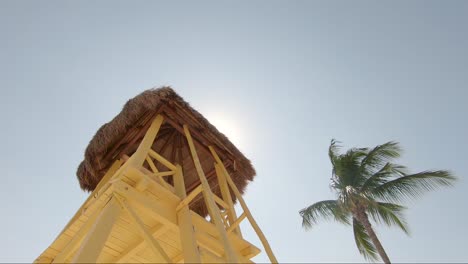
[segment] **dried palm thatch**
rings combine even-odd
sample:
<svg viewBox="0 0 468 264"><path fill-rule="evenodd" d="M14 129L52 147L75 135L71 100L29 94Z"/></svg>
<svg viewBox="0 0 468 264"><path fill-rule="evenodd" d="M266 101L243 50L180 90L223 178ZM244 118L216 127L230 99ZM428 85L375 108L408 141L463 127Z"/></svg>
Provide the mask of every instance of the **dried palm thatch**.
<svg viewBox="0 0 468 264"><path fill-rule="evenodd" d="M189 125L202 165L214 194L221 196L217 182L214 167L214 160L206 148L213 145L223 161L239 191L243 193L248 183L254 179L255 171L249 160L231 143L227 137L220 132L169 87L163 87L158 89L152 89L145 91L127 102L120 113L112 120L101 127L90 142L85 152L84 159L78 167L77 176L82 190L93 191L97 185L114 161L126 156L131 156L136 149L154 117L158 114L163 115L165 120L152 147L157 152L173 163L178 163L183 167L186 187L188 192L192 190L200 183L188 147L182 128L184 124ZM190 208L203 216L207 215L207 210L201 198L196 200ZM233 201L237 200L233 197Z"/></svg>

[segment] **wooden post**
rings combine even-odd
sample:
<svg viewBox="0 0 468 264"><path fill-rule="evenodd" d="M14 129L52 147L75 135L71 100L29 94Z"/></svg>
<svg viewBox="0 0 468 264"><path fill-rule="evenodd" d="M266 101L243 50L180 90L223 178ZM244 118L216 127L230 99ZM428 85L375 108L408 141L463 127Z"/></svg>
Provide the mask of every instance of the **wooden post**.
<svg viewBox="0 0 468 264"><path fill-rule="evenodd" d="M200 179L201 184L203 187L203 196L204 194L206 204L220 235L221 240L224 246L225 254L227 258L227 262L232 263L237 263L239 262L236 254L228 238L226 230L218 208L214 200L212 192L208 182L202 168L189 130L187 125L184 125L184 131L187 138L188 143L195 166Z"/></svg>
<svg viewBox="0 0 468 264"><path fill-rule="evenodd" d="M193 227L192 221L188 204L186 204L180 208L177 212L177 217L180 230L180 237L182 246L184 261L186 263L201 263L200 253L199 253ZM180 165L176 165L176 172L174 176L174 185L176 193L182 200L187 197L184 180L182 168Z"/></svg>
<svg viewBox="0 0 468 264"><path fill-rule="evenodd" d="M233 191L242 207L244 211L244 213L247 217L253 228L257 234L269 258L272 263L278 263L278 262L265 236L258 225L253 217L237 187L232 180L229 174L223 164L221 160L213 148L210 146L209 148L213 156L218 164L220 164L222 170L229 185Z"/></svg>
<svg viewBox="0 0 468 264"><path fill-rule="evenodd" d="M126 162L135 167L139 167L143 164L150 149L162 124L164 118L160 115L156 115L158 116L152 121L151 125L145 135L141 142L136 151L130 158L130 159Z"/></svg>
<svg viewBox="0 0 468 264"><path fill-rule="evenodd" d="M229 225L231 225L235 222L237 218L235 210L233 205L232 198L226 179L223 172L219 165L215 162L215 164L214 164L218 180L219 185L221 192L223 200L227 203L228 207L227 210L227 214L229 222ZM242 239L242 235L239 227L234 228L234 232L240 236Z"/></svg>
<svg viewBox="0 0 468 264"><path fill-rule="evenodd" d="M84 240L82 245L73 259L72 263L96 263L99 256L112 229L113 225L118 218L121 211L121 208L116 201L114 196L105 206L101 214Z"/></svg>

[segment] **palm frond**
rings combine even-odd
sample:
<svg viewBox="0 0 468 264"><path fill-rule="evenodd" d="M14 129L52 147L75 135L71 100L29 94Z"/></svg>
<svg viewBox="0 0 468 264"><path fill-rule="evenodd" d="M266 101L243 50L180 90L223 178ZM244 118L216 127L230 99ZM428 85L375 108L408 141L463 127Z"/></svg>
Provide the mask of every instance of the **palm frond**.
<svg viewBox="0 0 468 264"><path fill-rule="evenodd" d="M336 159L339 155L339 151L341 147L340 145L337 145L341 142L334 140L336 139L332 139L329 148L329 157L332 164L334 167Z"/></svg>
<svg viewBox="0 0 468 264"><path fill-rule="evenodd" d="M378 253L369 236L364 227L357 219L353 217L353 227L355 242L357 247L359 251L364 257L366 259L374 262L378 260Z"/></svg>
<svg viewBox="0 0 468 264"><path fill-rule="evenodd" d="M304 228L309 229L319 221L319 219L330 220L332 219L341 223L348 225L350 224L350 213L343 208L339 205L338 201L334 200L325 200L316 203L312 205L301 210L299 213L303 220L302 224Z"/></svg>
<svg viewBox="0 0 468 264"><path fill-rule="evenodd" d="M403 215L403 211L407 208L406 207L399 205L391 203L383 203L379 202L367 207L367 212L369 213L373 220L379 223L383 223L389 226L397 226L404 232L409 236L409 230Z"/></svg>
<svg viewBox="0 0 468 264"><path fill-rule="evenodd" d="M361 149L354 148L349 150L344 154L337 156L333 167L334 171L334 178L337 183L338 189L342 189L347 186L359 187L366 179L363 174L360 173L360 165L361 161L366 155L365 151Z"/></svg>
<svg viewBox="0 0 468 264"><path fill-rule="evenodd" d="M364 173L368 170L379 168L390 160L394 158L398 158L402 150L397 142L391 141L377 146L368 152L367 156L362 160L361 165L361 172Z"/></svg>
<svg viewBox="0 0 468 264"><path fill-rule="evenodd" d="M391 181L389 181L371 190L370 195L376 198L391 202L399 202L409 198L416 198L425 192L437 189L437 188L445 186L452 186L452 185L456 179L449 171L441 170L436 171L424 171L416 174L406 175Z"/></svg>
<svg viewBox="0 0 468 264"><path fill-rule="evenodd" d="M405 175L406 167L400 165L387 162L380 170L373 174L365 181L360 189L362 192L366 192L367 190L371 190L387 182L391 179L394 178L398 178Z"/></svg>

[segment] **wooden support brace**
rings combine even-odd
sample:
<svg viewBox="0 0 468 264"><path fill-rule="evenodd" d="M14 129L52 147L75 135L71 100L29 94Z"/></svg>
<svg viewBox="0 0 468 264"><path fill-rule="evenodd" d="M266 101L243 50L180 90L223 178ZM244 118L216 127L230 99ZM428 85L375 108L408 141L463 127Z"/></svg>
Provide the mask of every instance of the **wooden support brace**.
<svg viewBox="0 0 468 264"><path fill-rule="evenodd" d="M194 230L190 212L190 211L187 203L177 211L178 222L180 229L180 238L182 246L184 261L186 263L201 263L200 252L198 251L196 239L194 234ZM182 168L180 165L176 165L177 168L176 173L174 176L174 183L177 195L183 200L186 196L186 192Z"/></svg>
<svg viewBox="0 0 468 264"><path fill-rule="evenodd" d="M52 263L64 263L65 261L70 255L73 252L77 249L84 238L93 225L95 221L100 214L100 210L96 210L87 220L86 222L79 230L72 239L66 246L54 259Z"/></svg>
<svg viewBox="0 0 468 264"><path fill-rule="evenodd" d="M152 123L141 142L136 151L130 158L127 162L128 163L132 166L137 167L137 168L141 166L146 158L148 152L151 148L151 147L162 124L163 120L164 119L162 115L158 115L153 121Z"/></svg>
<svg viewBox="0 0 468 264"><path fill-rule="evenodd" d="M176 170L176 166L163 157L158 153L151 149L150 149L148 153L152 157L171 170L174 171Z"/></svg>
<svg viewBox="0 0 468 264"><path fill-rule="evenodd" d="M216 203L223 207L224 209L228 209L228 207L229 207L227 203L222 200L221 198L214 194L213 193L213 197Z"/></svg>
<svg viewBox="0 0 468 264"><path fill-rule="evenodd" d="M98 184L94 190L68 223L66 227L62 230L59 236L60 237L79 217L85 213L90 202L94 199L98 199L101 193L100 190L106 190L105 186L109 184L108 181L114 176L116 172L121 166L123 162L122 160L116 160L106 173ZM99 211L95 211L88 219L86 223L75 236L67 245L65 249L57 255L53 261L53 263L60 263L64 262L67 257L75 250L84 238L85 234L89 231L93 223L99 215Z"/></svg>
<svg viewBox="0 0 468 264"><path fill-rule="evenodd" d="M157 173L160 171L157 168L149 155L147 155L146 158L146 160L150 167L153 172L153 173Z"/></svg>
<svg viewBox="0 0 468 264"><path fill-rule="evenodd" d="M133 255L135 254L143 248L145 240L142 238L134 244L133 245L129 245L125 251L123 252L110 263L129 263L129 258ZM162 224L158 224L157 226L153 227L150 231L153 237L157 237L158 236L167 230L165 226Z"/></svg>
<svg viewBox="0 0 468 264"><path fill-rule="evenodd" d="M127 203L124 199L117 196L116 196L118 201L123 208L129 213L130 217L135 225L138 229L152 250L155 255L162 261L164 261L164 263L171 263L171 260L155 238L152 235L145 227L144 224L139 218L132 208Z"/></svg>
<svg viewBox="0 0 468 264"><path fill-rule="evenodd" d="M162 177L173 176L175 173L175 171L163 171L165 172L160 172L152 174L155 176Z"/></svg>
<svg viewBox="0 0 468 264"><path fill-rule="evenodd" d="M232 232L242 221L242 220L246 218L246 214L244 213L242 213L241 216L232 223L227 230L227 232L228 234Z"/></svg>
<svg viewBox="0 0 468 264"><path fill-rule="evenodd" d="M239 262L236 254L229 240L218 208L215 203L211 189L207 180L204 173L195 148L188 126L184 124L184 130L188 143L189 147L196 169L200 179L201 184L203 187L203 192L205 199L205 201L211 216L217 228L220 235L221 240L224 246L227 259L228 262L233 263L237 263Z"/></svg>
<svg viewBox="0 0 468 264"><path fill-rule="evenodd" d="M224 208L227 209L227 217L229 221L230 225L231 224L235 221L237 217L236 214L232 200L232 198L228 185L223 172L222 171L221 166L225 166L224 165L220 165L216 162L215 161L214 165L217 177L223 200L227 203L227 207ZM241 231L239 227L238 227L236 228L235 229L235 233L241 237L242 237ZM211 153L212 151L212 147L209 147L210 151Z"/></svg>
<svg viewBox="0 0 468 264"><path fill-rule="evenodd" d="M113 196L105 206L100 215L84 240L80 248L74 258L72 262L75 263L96 263L101 252L110 233L115 222L118 218L121 211L122 210Z"/></svg>
<svg viewBox="0 0 468 264"><path fill-rule="evenodd" d="M176 211L178 211L184 206L188 206L193 199L200 193L203 191L202 185L200 185L195 189L186 197L182 200L178 206L177 205Z"/></svg>
<svg viewBox="0 0 468 264"><path fill-rule="evenodd" d="M261 240L263 246L269 258L272 263L278 263L278 262L265 236L256 222L251 213L241 194L232 180L229 174L224 166L220 166L228 183L242 207L248 219L260 240ZM213 156L218 164L223 164L221 160L213 148L210 146L210 150Z"/></svg>

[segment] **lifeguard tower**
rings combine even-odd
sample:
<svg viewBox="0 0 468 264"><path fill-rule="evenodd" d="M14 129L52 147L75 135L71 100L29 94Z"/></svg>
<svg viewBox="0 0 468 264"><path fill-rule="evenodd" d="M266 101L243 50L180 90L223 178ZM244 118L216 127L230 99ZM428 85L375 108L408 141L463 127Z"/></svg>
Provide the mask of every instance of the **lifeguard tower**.
<svg viewBox="0 0 468 264"><path fill-rule="evenodd" d="M77 173L81 188L92 193L51 245L36 259L36 263L214 263L252 263L251 258L260 253L260 249L243 239L239 224L245 219L249 221L258 236L271 262L276 263L276 259L264 235L257 224L242 197L243 190L256 174L250 162L229 140L170 88L164 87L146 91L127 102L122 111L112 120L101 127L91 141L85 152L85 158L79 166ZM239 216L233 206L238 200L243 211Z"/></svg>

